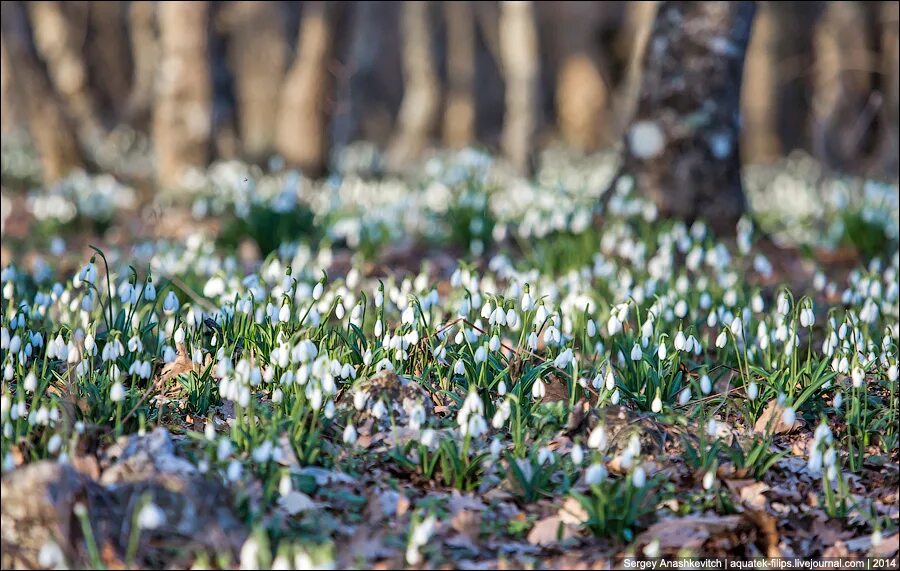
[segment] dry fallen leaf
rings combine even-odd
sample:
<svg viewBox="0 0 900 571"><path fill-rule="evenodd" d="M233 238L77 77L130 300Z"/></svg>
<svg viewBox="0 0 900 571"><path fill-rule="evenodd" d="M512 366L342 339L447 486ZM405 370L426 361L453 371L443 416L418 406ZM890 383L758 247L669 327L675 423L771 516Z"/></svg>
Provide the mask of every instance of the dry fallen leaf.
<svg viewBox="0 0 900 571"><path fill-rule="evenodd" d="M771 433L772 434L784 434L801 427L804 422L799 418L789 425L784 422L783 415L785 408L774 401L769 402L757 420L754 426L754 432L761 434Z"/></svg>
<svg viewBox="0 0 900 571"><path fill-rule="evenodd" d="M301 492L294 490L279 499L279 505L290 515L295 515L301 512L317 509L317 504L307 495Z"/></svg>
<svg viewBox="0 0 900 571"><path fill-rule="evenodd" d="M537 521L532 528L527 537L528 542L533 545L548 546L556 544L574 536L575 532L570 526L564 524L558 515L553 515Z"/></svg>
<svg viewBox="0 0 900 571"><path fill-rule="evenodd" d="M660 549L688 549L697 550L710 538L718 534L729 531L733 531L747 526L747 522L743 516L739 515L729 516L692 516L663 520L653 525L639 536L636 541L639 544L647 544L655 539L659 541Z"/></svg>
<svg viewBox="0 0 900 571"><path fill-rule="evenodd" d="M572 497L568 497L563 504L558 513L558 515L562 522L571 525L579 525L587 521L590 516L578 500Z"/></svg>

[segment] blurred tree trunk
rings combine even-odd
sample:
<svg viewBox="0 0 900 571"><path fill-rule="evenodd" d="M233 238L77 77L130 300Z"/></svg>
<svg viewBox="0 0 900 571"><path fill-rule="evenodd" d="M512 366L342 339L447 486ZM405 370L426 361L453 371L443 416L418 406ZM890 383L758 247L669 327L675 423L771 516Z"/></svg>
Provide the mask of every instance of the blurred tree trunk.
<svg viewBox="0 0 900 571"><path fill-rule="evenodd" d="M148 130L151 116L156 79L161 49L158 34L156 7L154 2L141 0L129 2L128 14L131 52L133 68L130 92L127 101L125 115L127 121L140 130Z"/></svg>
<svg viewBox="0 0 900 571"><path fill-rule="evenodd" d="M84 53L85 42L88 31L89 7L87 2L38 1L29 4L35 46L45 62L52 82L77 124L80 139L86 143L96 143L102 138L103 132L97 113L97 106L89 86L89 78Z"/></svg>
<svg viewBox="0 0 900 571"><path fill-rule="evenodd" d="M283 82L288 50L282 12L279 5L271 2L238 1L226 4L223 8L224 31L228 38L228 58L234 81L238 120L238 130L244 155L255 161L268 157L273 150L278 112L279 87Z"/></svg>
<svg viewBox="0 0 900 571"><path fill-rule="evenodd" d="M502 72L505 80L505 111L502 141L503 151L514 168L521 174L529 173L533 168L534 133L536 129L539 92L539 51L532 3L527 0L503 0L501 4L499 27L499 48Z"/></svg>
<svg viewBox="0 0 900 571"><path fill-rule="evenodd" d="M440 92L431 43L432 33L429 17L429 2L409 1L403 3L402 22L402 50L404 81L404 93L397 121L397 132L390 146L387 156L387 162L391 169L402 168L419 155L428 144L438 121Z"/></svg>
<svg viewBox="0 0 900 571"><path fill-rule="evenodd" d="M775 69L775 100L772 105L776 118L777 137L780 143L779 152L788 152L793 149L809 147L811 131L812 78L809 72L814 67L814 55L813 40L815 25L822 13L825 3L816 1L804 2L771 2L766 2L766 9L771 12L772 56Z"/></svg>
<svg viewBox="0 0 900 571"><path fill-rule="evenodd" d="M653 1L637 1L628 3L623 26L624 41L626 45L624 50L627 54L627 61L622 84L617 90L614 106L615 112L615 133L621 136L626 130L636 111L641 82L641 70L647 43L652 29L659 2Z"/></svg>
<svg viewBox="0 0 900 571"><path fill-rule="evenodd" d="M89 2L89 31L85 48L87 66L98 109L108 111L99 117L106 125L111 126L119 122L124 113L131 87L132 67L127 29L127 5L122 2L93 1Z"/></svg>
<svg viewBox="0 0 900 571"><path fill-rule="evenodd" d="M778 159L782 153L782 145L778 133L778 117L779 113L777 97L778 73L778 60L775 55L775 32L777 28L772 2L763 2L760 6L754 22L747 56L744 85L741 98L742 104L741 110L744 124L742 143L743 161L749 163L767 163ZM797 109L792 109L793 114L800 114Z"/></svg>
<svg viewBox="0 0 900 571"><path fill-rule="evenodd" d="M720 233L733 233L737 221L744 211L745 203L741 182L739 145L740 127L740 97L743 69L755 8L754 2L662 2L659 7L644 58L644 69L636 115L626 135L624 171L634 176L637 187L653 199L663 215L690 220L703 218Z"/></svg>
<svg viewBox="0 0 900 571"><path fill-rule="evenodd" d="M0 5L4 49L6 56L3 66L8 69L11 85L16 99L22 106L28 129L40 156L45 180L50 182L65 176L71 169L83 166L83 154L77 138L74 121L68 115L59 97L53 88L47 73L33 49L25 9L20 2L4 1Z"/></svg>
<svg viewBox="0 0 900 571"><path fill-rule="evenodd" d="M209 3L204 1L192 2L163 2L158 5L161 56L156 85L153 122L153 132L157 161L157 179L163 187L172 188L180 186L184 174L191 168L203 168L207 164L210 141L212 92L208 53L208 27Z"/></svg>
<svg viewBox="0 0 900 571"><path fill-rule="evenodd" d="M881 73L881 134L878 171L881 176L897 177L900 169L900 122L900 29L900 3L893 1L881 2L879 24L880 31Z"/></svg>
<svg viewBox="0 0 900 571"><path fill-rule="evenodd" d="M0 131L4 136L16 131L22 126L19 114L21 109L21 105L17 100L13 88L11 73L11 65L5 44L5 40L0 35Z"/></svg>
<svg viewBox="0 0 900 571"><path fill-rule="evenodd" d="M812 107L814 120L813 145L817 157L830 167L843 170L859 169L875 142L875 123L878 113L877 97L873 98L873 76L878 70L879 64L874 47L870 42L874 25L874 6L866 3L830 2L826 7L822 20L815 33L815 89Z"/></svg>
<svg viewBox="0 0 900 571"><path fill-rule="evenodd" d="M443 133L444 143L453 148L461 148L471 144L475 134L475 97L474 90L476 33L473 7L471 1L448 1L443 3L446 22L447 48L446 53L448 82L444 116Z"/></svg>
<svg viewBox="0 0 900 571"><path fill-rule="evenodd" d="M327 66L331 56L333 40L331 10L326 2L312 1L304 5L300 26L296 55L282 89L276 139L277 149L288 162L299 167L307 176L315 176L323 173L327 160L327 120L325 110L326 97L331 88L332 81Z"/></svg>
<svg viewBox="0 0 900 571"><path fill-rule="evenodd" d="M568 146L580 152L588 152L596 150L600 144L601 130L607 127L606 111L609 100L609 92L601 69L606 67L605 57L598 48L597 39L600 21L605 7L586 2L565 1L549 5L550 14L554 16L550 23L552 29L560 33L554 34L561 59L557 68L555 101L557 118L561 135Z"/></svg>

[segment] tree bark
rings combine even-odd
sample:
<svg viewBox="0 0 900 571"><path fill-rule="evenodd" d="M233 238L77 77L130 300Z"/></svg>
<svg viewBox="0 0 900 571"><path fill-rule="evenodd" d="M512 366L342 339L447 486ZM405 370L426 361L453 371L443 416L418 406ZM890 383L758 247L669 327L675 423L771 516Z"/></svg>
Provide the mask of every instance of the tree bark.
<svg viewBox="0 0 900 571"><path fill-rule="evenodd" d="M279 87L283 83L288 50L280 5L271 2L239 1L225 4L223 16L224 30L228 38L228 58L234 81L238 120L238 128L243 154L250 159L256 161L267 158L273 150L278 113Z"/></svg>
<svg viewBox="0 0 900 571"><path fill-rule="evenodd" d="M900 109L900 29L900 5L896 2L881 2L881 12L879 21L880 33L881 71L881 91L882 95L881 112L881 135L878 171L878 175L896 178L900 169Z"/></svg>
<svg viewBox="0 0 900 571"><path fill-rule="evenodd" d="M440 91L431 47L432 33L429 17L429 3L409 0L403 3L402 22L402 34L403 38L402 51L404 78L404 93L397 121L397 132L388 152L387 161L390 168L398 169L407 165L419 155L428 144L438 120Z"/></svg>
<svg viewBox="0 0 900 571"><path fill-rule="evenodd" d="M176 188L180 186L184 175L191 168L203 168L207 165L211 131L211 107L212 93L208 54L208 27L209 3L204 1L192 2L164 2L158 5L161 57L157 79L153 123L153 136L157 159L157 179L164 188Z"/></svg>
<svg viewBox="0 0 900 571"><path fill-rule="evenodd" d="M812 107L813 113L813 146L816 157L834 169L860 171L872 149L875 139L875 124L878 113L878 100L873 97L873 80L879 65L872 40L875 16L872 5L864 3L830 2L826 7L822 20L815 33L815 84Z"/></svg>
<svg viewBox="0 0 900 571"><path fill-rule="evenodd" d="M126 106L125 116L127 121L140 130L148 131L151 115L161 48L158 33L156 6L154 2L142 0L130 2L128 14L130 45L133 64L131 87Z"/></svg>
<svg viewBox="0 0 900 571"><path fill-rule="evenodd" d="M333 36L330 10L326 2L315 1L306 3L301 19L296 58L288 73L281 95L276 144L278 150L286 161L298 167L310 177L323 173L327 160L327 134L326 97L331 88L332 81L327 67L333 48Z"/></svg>
<svg viewBox="0 0 900 571"><path fill-rule="evenodd" d="M79 145L74 120L67 113L32 45L25 8L19 2L5 1L0 4L4 50L7 56L3 67L8 67L13 91L16 100L21 103L29 131L40 156L45 181L51 182L63 177L72 169L82 167L84 163L82 150Z"/></svg>
<svg viewBox="0 0 900 571"><path fill-rule="evenodd" d="M745 208L740 172L740 96L744 63L755 7L754 2L662 2L659 7L644 58L644 70L636 115L625 137L624 171L633 176L637 187L653 199L663 215L689 220L704 219L719 233L732 233Z"/></svg>
<svg viewBox="0 0 900 571"><path fill-rule="evenodd" d="M127 32L127 6L120 2L92 1L89 4L89 30L85 50L89 76L98 109L108 111L101 114L100 120L108 127L118 124L124 113L131 87L132 69L131 54Z"/></svg>
<svg viewBox="0 0 900 571"><path fill-rule="evenodd" d="M533 168L533 151L539 101L539 57L537 35L532 3L527 0L503 0L501 4L499 28L499 47L502 71L505 81L505 112L501 148L515 170L521 174L528 174Z"/></svg>
<svg viewBox="0 0 900 571"><path fill-rule="evenodd" d="M443 3L446 22L447 45L446 56L448 85L445 106L443 132L444 143L452 148L461 148L470 145L475 135L475 98L474 89L475 67L475 43L476 39L475 18L471 1L448 1Z"/></svg>
<svg viewBox="0 0 900 571"><path fill-rule="evenodd" d="M97 114L97 105L90 89L88 71L83 52L88 29L89 7L87 2L75 2L42 1L29 4L35 46L45 62L51 81L77 124L79 137L87 144L96 143L102 138L104 130Z"/></svg>
<svg viewBox="0 0 900 571"><path fill-rule="evenodd" d="M588 2L565 1L548 5L551 28L560 33L554 34L556 49L560 57L556 77L555 107L559 129L563 139L568 146L580 152L589 152L597 149L600 143L602 129L607 127L606 109L610 100L606 82L601 71L605 65L604 58L597 45L597 37L604 8ZM550 45L543 51L550 51Z"/></svg>

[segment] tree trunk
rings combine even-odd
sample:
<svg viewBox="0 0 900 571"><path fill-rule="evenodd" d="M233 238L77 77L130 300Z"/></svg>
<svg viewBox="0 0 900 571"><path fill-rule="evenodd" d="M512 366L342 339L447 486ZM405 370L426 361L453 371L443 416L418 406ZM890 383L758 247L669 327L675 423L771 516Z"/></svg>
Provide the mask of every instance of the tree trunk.
<svg viewBox="0 0 900 571"><path fill-rule="evenodd" d="M303 170L309 176L315 176L324 171L327 159L327 121L325 104L332 82L327 66L331 56L333 40L332 25L329 8L326 2L312 1L303 6L296 57L288 73L281 95L276 141L278 150L287 161Z"/></svg>
<svg viewBox="0 0 900 571"><path fill-rule="evenodd" d="M4 66L9 68L11 84L16 100L21 103L29 131L40 156L45 180L51 182L65 176L71 169L83 166L83 156L75 130L75 123L68 115L53 87L46 71L34 51L28 31L28 23L24 7L19 2L5 1L0 4L3 41L6 54Z"/></svg>
<svg viewBox="0 0 900 571"><path fill-rule="evenodd" d="M89 86L89 76L84 57L84 47L88 29L89 7L87 2L75 2L42 1L29 4L35 46L45 62L52 82L77 124L79 137L87 144L98 143L104 134L97 114L97 106Z"/></svg>
<svg viewBox="0 0 900 571"><path fill-rule="evenodd" d="M533 169L533 148L537 119L539 91L539 52L532 3L527 0L503 0L501 4L499 28L499 47L502 71L505 81L505 112L502 139L503 151L515 170L521 174L526 174Z"/></svg>
<svg viewBox="0 0 900 571"><path fill-rule="evenodd" d="M420 154L428 144L438 120L440 91L431 47L432 33L429 18L429 3L409 0L403 4L402 22L402 32L403 40L402 49L404 80L404 93L397 121L397 133L391 144L387 157L388 166L393 169L398 169L407 165Z"/></svg>
<svg viewBox="0 0 900 571"><path fill-rule="evenodd" d="M754 2L662 2L659 7L644 58L644 70L636 115L626 135L624 171L634 176L636 186L654 200L663 215L691 220L703 218L721 233L732 233L746 206L741 184L739 142L740 130L740 97L743 68L755 7Z"/></svg>
<svg viewBox="0 0 900 571"><path fill-rule="evenodd" d="M565 32L554 34L556 46L561 59L557 69L555 102L557 118L561 135L568 146L580 152L589 152L597 149L600 143L601 130L607 126L605 114L609 100L609 92L601 70L605 64L601 53L597 48L597 34L603 13L601 7L589 2L566 1L548 5L551 17L551 29Z"/></svg>
<svg viewBox="0 0 900 571"><path fill-rule="evenodd" d="M635 114L640 90L642 63L659 3L655 1L636 1L628 4L623 24L624 29L622 33L625 37L621 40L624 45L622 50L627 56L622 84L616 91L614 106L614 128L617 135L622 136L626 131Z"/></svg>
<svg viewBox="0 0 900 571"><path fill-rule="evenodd" d="M209 2L163 2L158 5L161 57L157 79L153 123L153 136L157 159L157 179L164 188L175 188L181 185L183 176L191 168L204 168L207 163L211 131L211 104L212 94L208 55L208 28Z"/></svg>
<svg viewBox="0 0 900 571"><path fill-rule="evenodd" d="M875 123L878 113L877 97L873 98L873 76L878 70L879 63L869 42L873 37L874 19L873 6L865 3L833 2L827 4L821 23L815 33L815 88L812 108L814 119L813 145L816 156L827 165L834 169L860 171L875 142Z"/></svg>
<svg viewBox="0 0 900 571"><path fill-rule="evenodd" d="M141 0L130 2L128 14L131 52L133 63L133 72L130 91L126 106L125 116L127 121L140 130L148 130L151 116L161 47L158 32L156 6L154 2Z"/></svg>
<svg viewBox="0 0 900 571"><path fill-rule="evenodd" d="M475 18L471 1L449 1L444 3L444 9L446 21L447 48L446 52L448 85L444 116L443 135L444 143L453 148L461 148L471 144L475 134L475 100L474 87L475 65Z"/></svg>
<svg viewBox="0 0 900 571"><path fill-rule="evenodd" d="M228 59L234 80L240 140L244 155L255 161L267 158L273 150L278 113L279 87L283 82L288 50L280 5L271 2L239 1L226 4L223 8L223 22L228 41Z"/></svg>
<svg viewBox="0 0 900 571"><path fill-rule="evenodd" d="M127 6L120 2L93 1L89 2L89 31L85 48L87 66L97 105L99 110L109 110L100 119L108 126L118 123L124 113L131 87L132 69L131 54L127 32Z"/></svg>
<svg viewBox="0 0 900 571"><path fill-rule="evenodd" d="M898 174L900 155L900 99L900 29L900 5L896 2L881 2L881 12L879 21L881 62L881 91L882 95L881 116L880 164L878 166L878 175L896 178Z"/></svg>
<svg viewBox="0 0 900 571"><path fill-rule="evenodd" d="M21 105L17 99L13 89L13 84L10 71L11 65L7 51L4 38L0 35L0 132L5 135L15 132L23 127L20 116L21 109Z"/></svg>

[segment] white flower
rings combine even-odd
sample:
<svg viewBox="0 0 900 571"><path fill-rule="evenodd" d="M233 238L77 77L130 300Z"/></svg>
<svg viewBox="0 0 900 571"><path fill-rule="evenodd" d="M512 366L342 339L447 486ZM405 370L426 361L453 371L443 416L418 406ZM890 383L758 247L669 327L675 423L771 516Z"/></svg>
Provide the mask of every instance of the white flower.
<svg viewBox="0 0 900 571"><path fill-rule="evenodd" d="M570 457L572 461L576 465L580 465L583 461L584 457L584 453L583 449L580 445L576 443L572 448L570 452Z"/></svg>
<svg viewBox="0 0 900 571"><path fill-rule="evenodd" d="M352 423L348 423L345 428L343 432L343 442L351 446L355 444L357 440L357 432L354 425Z"/></svg>
<svg viewBox="0 0 900 571"><path fill-rule="evenodd" d="M756 381L752 381L748 386L747 391L747 395L750 400L753 401L758 397L758 386Z"/></svg>
<svg viewBox="0 0 900 571"><path fill-rule="evenodd" d="M727 342L727 338L726 331L722 330L717 337L714 345L718 348L724 348Z"/></svg>
<svg viewBox="0 0 900 571"><path fill-rule="evenodd" d="M692 396L691 392L690 387L686 387L679 393L679 404L682 406L687 405L690 400Z"/></svg>
<svg viewBox="0 0 900 571"><path fill-rule="evenodd" d="M632 361L638 361L642 359L642 352L641 348L639 344L635 343L632 348L630 356Z"/></svg>
<svg viewBox="0 0 900 571"><path fill-rule="evenodd" d="M637 488L643 488L646 483L646 472L641 466L637 466L632 475L632 481L633 485Z"/></svg>
<svg viewBox="0 0 900 571"><path fill-rule="evenodd" d="M782 422L788 426L793 426L796 420L796 414L795 410L791 407L786 407L782 414Z"/></svg>
<svg viewBox="0 0 900 571"><path fill-rule="evenodd" d="M598 485L607 477L607 470L603 464L595 463L588 467L585 473L585 482L589 485Z"/></svg>
<svg viewBox="0 0 900 571"><path fill-rule="evenodd" d="M662 402L659 395L658 390L654 399L651 404L651 411L655 413L661 412L662 408Z"/></svg>
<svg viewBox="0 0 900 571"><path fill-rule="evenodd" d="M137 518L137 524L140 529L153 530L158 528L165 523L166 516L162 509L152 502L148 502L139 512Z"/></svg>
<svg viewBox="0 0 900 571"><path fill-rule="evenodd" d="M661 340L658 348L657 355L660 361L661 360L665 360L667 355L667 351L665 343L665 341Z"/></svg>
<svg viewBox="0 0 900 571"><path fill-rule="evenodd" d="M702 483L704 489L707 490L711 489L715 482L715 474L712 470L705 472Z"/></svg>
<svg viewBox="0 0 900 571"><path fill-rule="evenodd" d="M537 378L532 386L532 395L535 400L543 399L546 393L545 383L539 378Z"/></svg>
<svg viewBox="0 0 900 571"><path fill-rule="evenodd" d="M324 291L324 287L322 282L317 282L313 289L312 296L315 301L319 301L321 298Z"/></svg>
<svg viewBox="0 0 900 571"><path fill-rule="evenodd" d="M863 384L865 378L865 374L861 367L854 367L851 374L853 388L860 388Z"/></svg>
<svg viewBox="0 0 900 571"><path fill-rule="evenodd" d="M113 384L110 390L110 398L112 402L122 402L125 398L125 388L120 382L116 381Z"/></svg>
<svg viewBox="0 0 900 571"><path fill-rule="evenodd" d="M591 432L588 439L588 447L593 449L602 450L606 448L608 441L607 434L603 425L597 425Z"/></svg>
<svg viewBox="0 0 900 571"><path fill-rule="evenodd" d="M712 382L708 375L704 374L700 379L701 391L704 395L708 395L711 391L712 387Z"/></svg>

